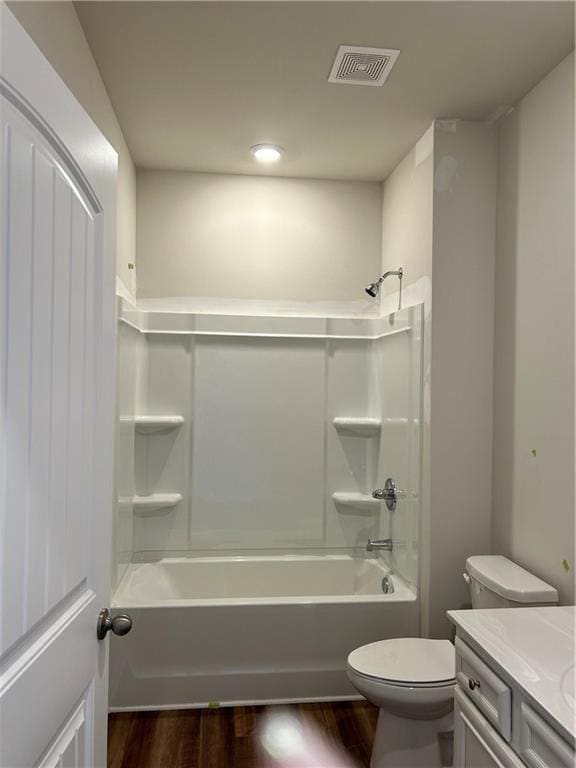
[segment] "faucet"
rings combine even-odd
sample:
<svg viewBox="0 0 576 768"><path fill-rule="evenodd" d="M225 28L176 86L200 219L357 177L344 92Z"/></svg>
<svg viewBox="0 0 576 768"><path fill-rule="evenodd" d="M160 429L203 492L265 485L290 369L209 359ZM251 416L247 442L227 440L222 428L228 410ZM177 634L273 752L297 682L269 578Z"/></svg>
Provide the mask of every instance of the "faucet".
<svg viewBox="0 0 576 768"><path fill-rule="evenodd" d="M373 540L369 538L366 547L366 551L371 552L375 550L380 550L393 551L393 544L392 539Z"/></svg>

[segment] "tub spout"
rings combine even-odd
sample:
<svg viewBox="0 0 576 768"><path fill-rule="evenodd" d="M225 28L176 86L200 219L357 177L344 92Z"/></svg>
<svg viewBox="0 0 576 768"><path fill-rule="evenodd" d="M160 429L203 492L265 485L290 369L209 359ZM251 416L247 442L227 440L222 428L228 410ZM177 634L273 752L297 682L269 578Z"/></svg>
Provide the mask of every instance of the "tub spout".
<svg viewBox="0 0 576 768"><path fill-rule="evenodd" d="M376 550L380 550L393 551L393 544L392 539L387 539L377 540L369 539L366 546L366 551L371 552Z"/></svg>

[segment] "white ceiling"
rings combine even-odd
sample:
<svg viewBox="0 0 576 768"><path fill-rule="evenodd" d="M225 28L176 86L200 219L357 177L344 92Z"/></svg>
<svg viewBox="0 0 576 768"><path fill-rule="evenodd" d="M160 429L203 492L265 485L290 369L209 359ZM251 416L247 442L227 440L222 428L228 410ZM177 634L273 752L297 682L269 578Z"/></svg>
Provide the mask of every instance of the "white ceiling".
<svg viewBox="0 0 576 768"><path fill-rule="evenodd" d="M574 6L572 2L500 2L77 2L77 10L137 167L249 174L266 172L278 175L323 178L383 180L436 117L487 120L502 106L514 104L574 48ZM330 84L326 81L339 43L401 49L400 57L383 88ZM249 146L263 142L279 143L286 148L286 157L271 169L263 170L249 154Z"/></svg>

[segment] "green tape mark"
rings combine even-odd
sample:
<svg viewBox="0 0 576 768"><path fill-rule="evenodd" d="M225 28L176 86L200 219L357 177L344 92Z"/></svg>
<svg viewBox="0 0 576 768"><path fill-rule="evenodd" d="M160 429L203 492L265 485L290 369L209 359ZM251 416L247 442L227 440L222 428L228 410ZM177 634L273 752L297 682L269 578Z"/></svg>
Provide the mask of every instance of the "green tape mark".
<svg viewBox="0 0 576 768"><path fill-rule="evenodd" d="M216 701L212 701L208 703L208 708L212 709L216 709L220 708L220 702Z"/></svg>
<svg viewBox="0 0 576 768"><path fill-rule="evenodd" d="M534 447L531 451L532 455L535 457L537 456L537 452L535 448Z"/></svg>
<svg viewBox="0 0 576 768"><path fill-rule="evenodd" d="M567 560L565 559L563 559L561 564L565 573L568 573L570 569L570 566Z"/></svg>

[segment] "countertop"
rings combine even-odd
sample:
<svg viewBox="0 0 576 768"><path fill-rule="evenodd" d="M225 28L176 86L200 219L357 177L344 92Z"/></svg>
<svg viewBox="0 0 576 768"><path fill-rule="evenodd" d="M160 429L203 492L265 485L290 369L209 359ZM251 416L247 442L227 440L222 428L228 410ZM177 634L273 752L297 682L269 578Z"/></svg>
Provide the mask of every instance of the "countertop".
<svg viewBox="0 0 576 768"><path fill-rule="evenodd" d="M574 666L576 606L561 607L536 607L448 611L448 617L458 628L461 635L493 662L494 669L525 694L537 710L571 743L575 743L575 697L574 688L575 670Z"/></svg>

